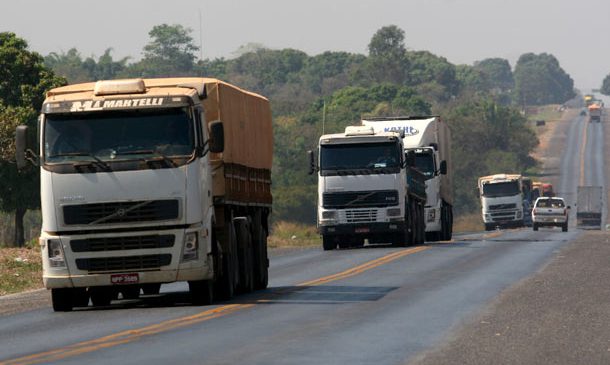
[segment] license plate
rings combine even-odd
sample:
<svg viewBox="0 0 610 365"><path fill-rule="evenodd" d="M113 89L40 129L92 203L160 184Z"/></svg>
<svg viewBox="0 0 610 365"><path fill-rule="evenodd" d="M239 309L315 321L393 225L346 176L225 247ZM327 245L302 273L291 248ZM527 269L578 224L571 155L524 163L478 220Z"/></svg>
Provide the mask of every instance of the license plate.
<svg viewBox="0 0 610 365"><path fill-rule="evenodd" d="M128 274L117 274L111 275L111 283L114 285L120 285L135 284L139 282L139 274L137 273L132 273Z"/></svg>
<svg viewBox="0 0 610 365"><path fill-rule="evenodd" d="M367 227L358 227L360 228L355 228L355 233L366 233L370 232L370 229Z"/></svg>

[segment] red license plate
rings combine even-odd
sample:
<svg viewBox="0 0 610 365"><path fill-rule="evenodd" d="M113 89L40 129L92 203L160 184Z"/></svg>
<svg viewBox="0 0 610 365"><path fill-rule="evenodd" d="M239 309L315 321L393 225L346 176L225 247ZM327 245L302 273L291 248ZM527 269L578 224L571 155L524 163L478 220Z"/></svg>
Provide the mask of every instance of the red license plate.
<svg viewBox="0 0 610 365"><path fill-rule="evenodd" d="M360 228L355 228L355 233L366 233L370 232L370 228L366 227L358 227Z"/></svg>
<svg viewBox="0 0 610 365"><path fill-rule="evenodd" d="M132 273L128 274L117 274L111 275L111 283L114 285L118 285L137 284L139 281L139 274L137 273Z"/></svg>

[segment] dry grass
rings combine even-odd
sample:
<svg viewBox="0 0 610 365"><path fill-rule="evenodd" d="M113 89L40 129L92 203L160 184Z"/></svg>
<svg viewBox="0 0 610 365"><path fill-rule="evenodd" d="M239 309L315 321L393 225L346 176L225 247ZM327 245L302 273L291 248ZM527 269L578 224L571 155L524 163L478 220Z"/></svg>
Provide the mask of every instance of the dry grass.
<svg viewBox="0 0 610 365"><path fill-rule="evenodd" d="M40 252L37 248L0 248L0 295L4 295L43 287L42 278L42 266Z"/></svg>
<svg viewBox="0 0 610 365"><path fill-rule="evenodd" d="M471 214L461 215L454 217L453 231L458 233L461 232L471 232L480 231L484 230L484 226L482 222L480 213L473 213Z"/></svg>
<svg viewBox="0 0 610 365"><path fill-rule="evenodd" d="M294 247L304 247L321 245L321 240L315 226L295 223L283 221L279 221L274 224L272 228L271 234L268 239L268 244L271 248Z"/></svg>

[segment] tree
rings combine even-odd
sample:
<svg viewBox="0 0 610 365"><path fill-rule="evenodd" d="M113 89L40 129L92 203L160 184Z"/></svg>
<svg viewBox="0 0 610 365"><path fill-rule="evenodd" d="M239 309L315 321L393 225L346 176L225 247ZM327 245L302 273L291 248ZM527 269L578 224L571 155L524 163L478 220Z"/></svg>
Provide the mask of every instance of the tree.
<svg viewBox="0 0 610 365"><path fill-rule="evenodd" d="M53 70L55 74L65 77L71 83L76 83L116 78L126 67L129 56L117 61L115 61L111 55L112 48L108 48L104 53L97 61L92 57L89 57L83 61L81 56L77 49L73 48L67 52L57 53L53 52L45 57L45 66Z"/></svg>
<svg viewBox="0 0 610 365"><path fill-rule="evenodd" d="M153 27L149 34L151 41L145 46L143 51L144 57L140 62L130 65L126 70L126 75L134 77L186 76L191 75L194 68L195 52L200 49L194 44L193 38L190 35L192 29L183 27L182 25L172 25L162 24Z"/></svg>
<svg viewBox="0 0 610 365"><path fill-rule="evenodd" d="M600 91L600 92L605 95L610 95L610 74L604 78Z"/></svg>
<svg viewBox="0 0 610 365"><path fill-rule="evenodd" d="M554 56L544 53L537 55L532 53L528 53L521 56L516 65L514 74L515 86L513 93L513 99L516 104L527 105L562 104L575 96L573 79L560 67L558 60Z"/></svg>
<svg viewBox="0 0 610 365"><path fill-rule="evenodd" d="M29 51L26 41L9 32L2 32L0 36L0 119L0 167L0 210L15 213L15 231L14 244L20 246L24 244L23 217L27 209L32 209L39 206L39 196L38 169L32 168L18 172L14 163L15 148L13 143L15 127L20 124L26 124L35 129L37 111L43 102L45 91L51 88L65 84L65 79L56 77L45 65L43 57L37 53Z"/></svg>
<svg viewBox="0 0 610 365"><path fill-rule="evenodd" d="M368 46L369 56L363 64L356 70L352 76L354 83L361 86L368 86L373 83L382 83L386 82L391 83L402 84L407 80L408 72L408 61L406 57L405 34L403 30L394 25L381 27L373 36Z"/></svg>
<svg viewBox="0 0 610 365"><path fill-rule="evenodd" d="M496 89L501 92L511 91L514 86L514 80L512 70L508 60L500 58L489 58L474 63L474 69L481 72L486 77L488 90Z"/></svg>

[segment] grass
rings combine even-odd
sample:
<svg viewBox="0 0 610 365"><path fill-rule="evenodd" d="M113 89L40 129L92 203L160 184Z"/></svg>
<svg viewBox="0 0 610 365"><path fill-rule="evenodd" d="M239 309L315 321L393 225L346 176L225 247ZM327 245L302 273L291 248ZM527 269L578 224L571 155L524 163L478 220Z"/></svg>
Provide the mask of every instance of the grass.
<svg viewBox="0 0 610 365"><path fill-rule="evenodd" d="M454 217L454 222L453 231L457 233L462 232L469 232L480 231L484 230L484 226L482 222L480 213L472 213L470 214L459 215Z"/></svg>
<svg viewBox="0 0 610 365"><path fill-rule="evenodd" d="M543 120L547 122L552 121L557 121L562 119L563 113L560 109L560 105L544 105L546 106L533 107L529 107L527 113L527 117L528 121L534 122L538 120Z"/></svg>
<svg viewBox="0 0 610 365"><path fill-rule="evenodd" d="M0 248L0 295L5 295L43 287L42 278L42 266L39 248Z"/></svg>
<svg viewBox="0 0 610 365"><path fill-rule="evenodd" d="M274 224L271 231L271 234L268 239L268 246L272 248L297 247L307 247L321 245L321 239L314 226L283 221L279 221Z"/></svg>

